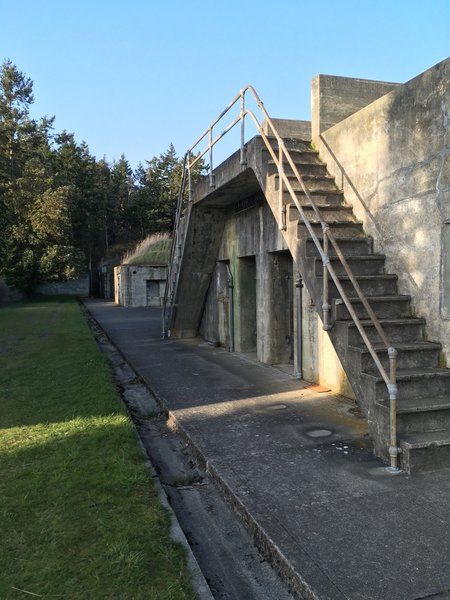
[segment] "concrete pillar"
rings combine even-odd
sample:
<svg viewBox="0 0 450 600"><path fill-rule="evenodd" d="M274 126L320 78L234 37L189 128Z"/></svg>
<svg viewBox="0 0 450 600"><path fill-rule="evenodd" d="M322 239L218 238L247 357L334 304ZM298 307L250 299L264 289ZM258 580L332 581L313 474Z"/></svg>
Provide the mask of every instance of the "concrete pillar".
<svg viewBox="0 0 450 600"><path fill-rule="evenodd" d="M235 350L238 352L252 352L256 351L256 340L257 336L256 321L256 265L255 256L236 259L233 264L234 268L234 296L235 318Z"/></svg>

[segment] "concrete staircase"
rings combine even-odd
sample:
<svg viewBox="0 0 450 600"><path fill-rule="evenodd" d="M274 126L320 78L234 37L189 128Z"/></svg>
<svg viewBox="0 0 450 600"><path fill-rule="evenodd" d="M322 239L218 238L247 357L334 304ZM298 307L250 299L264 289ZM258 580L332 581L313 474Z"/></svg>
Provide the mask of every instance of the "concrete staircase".
<svg viewBox="0 0 450 600"><path fill-rule="evenodd" d="M450 370L439 367L440 345L426 340L424 319L410 315L410 297L398 294L397 275L385 273L385 256L374 253L372 239L366 235L340 191L308 141L297 139L285 139L285 144L324 218L328 223L364 293L379 319L391 343L398 351L398 428L401 468L409 472L433 470L450 467ZM360 404L366 413L376 453L386 459L389 442L389 403L387 389L360 335L331 280L329 286L332 309L332 328L329 335ZM322 260L288 192L283 192L283 211L279 209L279 176L275 165L267 151L262 149L262 167L256 175L288 246L301 271L305 283L317 307L322 307ZM387 352L371 322L367 320L367 314L338 261L330 250L331 260L352 303L379 355L383 364L388 367ZM287 163L284 170L289 177L297 197L321 239L322 232L312 207ZM272 139L273 148L278 152L276 140Z"/></svg>

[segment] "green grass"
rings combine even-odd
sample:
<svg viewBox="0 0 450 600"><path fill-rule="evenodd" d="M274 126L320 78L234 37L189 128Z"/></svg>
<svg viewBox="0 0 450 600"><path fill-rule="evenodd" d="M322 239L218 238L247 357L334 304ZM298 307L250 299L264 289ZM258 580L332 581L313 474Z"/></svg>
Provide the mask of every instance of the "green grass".
<svg viewBox="0 0 450 600"><path fill-rule="evenodd" d="M123 264L138 265L163 266L168 264L170 256L171 244L171 240L169 234L153 234L148 236L133 249L128 252L123 256L122 260Z"/></svg>
<svg viewBox="0 0 450 600"><path fill-rule="evenodd" d="M34 597L80 599L142 599L173 600L194 598L182 548L169 538L169 517L161 507L136 442L133 429L125 413L112 381L111 373L91 334L76 302L70 300L46 301L0 309L0 596L3 600Z"/></svg>

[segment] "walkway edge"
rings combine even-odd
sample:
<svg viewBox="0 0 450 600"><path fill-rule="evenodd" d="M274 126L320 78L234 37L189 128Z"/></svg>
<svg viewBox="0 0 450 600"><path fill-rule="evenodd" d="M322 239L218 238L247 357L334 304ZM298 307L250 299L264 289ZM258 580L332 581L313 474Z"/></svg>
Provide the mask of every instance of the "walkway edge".
<svg viewBox="0 0 450 600"><path fill-rule="evenodd" d="M199 600L214 600L214 597L184 533L174 511L173 511L166 493L153 465L150 460L136 428L131 418L130 418L136 438L138 446L143 455L145 464L157 491L159 500L164 509L168 512L170 519L170 535L173 540L182 545L186 553L187 565L192 577L193 588L196 593ZM80 305L83 311L86 311L95 324L116 350L132 371L138 375L134 368L100 324L85 304L81 300ZM146 380L144 380L144 384L155 397L167 415L168 412L159 398L151 389Z"/></svg>
<svg viewBox="0 0 450 600"><path fill-rule="evenodd" d="M262 555L271 565L291 592L303 600L321 600L315 592L307 582L288 560L264 528L251 514L233 491L212 461L207 460L200 449L172 412L167 410L163 399L154 392L146 380L146 384L167 412L168 416L168 426L175 430L185 438L201 467L208 475L235 511L252 538L254 543Z"/></svg>
<svg viewBox="0 0 450 600"><path fill-rule="evenodd" d="M146 465L150 473L157 490L159 499L162 505L169 514L171 524L170 533L171 537L174 541L179 543L184 547L187 558L187 564L193 580L193 586L199 600L214 600L212 593L188 542L186 537L171 506L166 493L152 464L148 457L146 450L141 441L136 430L136 432L139 446L144 456Z"/></svg>

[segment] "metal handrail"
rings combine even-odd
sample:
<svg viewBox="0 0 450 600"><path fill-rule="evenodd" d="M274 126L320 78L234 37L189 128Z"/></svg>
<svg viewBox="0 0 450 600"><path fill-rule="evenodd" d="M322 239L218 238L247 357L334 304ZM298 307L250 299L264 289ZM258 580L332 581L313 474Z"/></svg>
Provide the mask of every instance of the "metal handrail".
<svg viewBox="0 0 450 600"><path fill-rule="evenodd" d="M163 299L163 330L162 335L163 339L170 336L170 330L167 329L168 322L170 322L172 315L167 315L167 303L169 299L169 293L171 294L170 303L171 310L172 310L175 290L172 279L174 275L173 270L175 262L176 251L180 243L179 237L180 233L180 221L183 209L185 193L186 179L189 179L189 174L190 170L189 163L189 153L186 153L183 159L183 168L182 177L177 204L176 212L175 216L174 233L172 238L165 289ZM184 246L185 235L182 243Z"/></svg>
<svg viewBox="0 0 450 600"><path fill-rule="evenodd" d="M183 239L180 245L179 238L180 221L185 207L185 182L190 180L191 168L209 152L210 187L214 188L213 157L213 147L233 128L241 122L241 136L240 159L241 165L245 165L244 125L246 116L251 118L268 151L277 168L280 181L280 207L282 203L282 186L285 185L321 257L323 266L323 329L330 330L329 318L328 273L332 279L376 366L388 389L390 404L390 443L389 447L390 470L398 472L398 455L401 451L398 447L396 422L397 414L397 351L390 343L379 321L351 270L328 224L323 218L317 205L267 111L255 89L250 84L243 88L220 114L208 127L185 154L183 172L183 178L176 215L169 270L164 298L163 335L166 335L166 306L170 293L171 309L175 298L177 281L173 281L174 276L173 272L175 255L177 244L183 251L192 200L190 192L188 198ZM387 350L389 361L389 375L385 370L364 328L339 280L330 261L329 252L329 242L334 249L336 254L379 336ZM323 234L323 247L316 234L284 170L284 160L288 163L294 175L310 203L321 226ZM245 95L247 91L251 93L278 145L278 157L276 154L265 131L253 112L245 107ZM213 138L213 129L238 101L240 104L240 114L218 135ZM190 159L197 147L207 137L208 146ZM281 225L279 229L286 230L285 215L280 214ZM178 280L178 272L174 277Z"/></svg>

